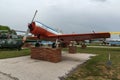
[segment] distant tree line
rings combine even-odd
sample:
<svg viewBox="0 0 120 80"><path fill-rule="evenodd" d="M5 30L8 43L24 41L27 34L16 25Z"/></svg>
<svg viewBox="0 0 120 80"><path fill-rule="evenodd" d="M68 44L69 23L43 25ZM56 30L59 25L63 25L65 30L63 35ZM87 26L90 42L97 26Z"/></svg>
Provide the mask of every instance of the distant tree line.
<svg viewBox="0 0 120 80"><path fill-rule="evenodd" d="M8 30L9 32L10 28L7 26L0 25L0 30Z"/></svg>
<svg viewBox="0 0 120 80"><path fill-rule="evenodd" d="M0 32L3 33L8 33L17 34L15 30L10 29L10 28L11 27L7 26L0 25Z"/></svg>

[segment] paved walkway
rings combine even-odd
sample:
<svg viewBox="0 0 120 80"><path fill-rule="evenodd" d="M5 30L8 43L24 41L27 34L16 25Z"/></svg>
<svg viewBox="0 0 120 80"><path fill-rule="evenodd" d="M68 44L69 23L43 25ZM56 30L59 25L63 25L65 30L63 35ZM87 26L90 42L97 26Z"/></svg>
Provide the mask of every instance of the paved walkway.
<svg viewBox="0 0 120 80"><path fill-rule="evenodd" d="M70 54L63 52L62 55L62 61L58 63L53 63L45 61L32 59L31 60L30 56L18 57L17 58L3 59L0 60L0 80L59 80L59 77L65 76L67 74L73 69L77 67L78 65L83 63L87 60L88 60L90 56L94 56L91 54Z"/></svg>

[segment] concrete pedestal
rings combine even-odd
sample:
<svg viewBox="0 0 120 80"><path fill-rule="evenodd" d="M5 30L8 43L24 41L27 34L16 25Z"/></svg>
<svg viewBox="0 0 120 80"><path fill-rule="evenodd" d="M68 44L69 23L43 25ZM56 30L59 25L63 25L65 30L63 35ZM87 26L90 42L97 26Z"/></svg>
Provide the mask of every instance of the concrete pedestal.
<svg viewBox="0 0 120 80"><path fill-rule="evenodd" d="M56 63L61 61L62 57L61 53L61 49L57 48L42 48L32 47L31 50L31 58L36 59L48 61Z"/></svg>

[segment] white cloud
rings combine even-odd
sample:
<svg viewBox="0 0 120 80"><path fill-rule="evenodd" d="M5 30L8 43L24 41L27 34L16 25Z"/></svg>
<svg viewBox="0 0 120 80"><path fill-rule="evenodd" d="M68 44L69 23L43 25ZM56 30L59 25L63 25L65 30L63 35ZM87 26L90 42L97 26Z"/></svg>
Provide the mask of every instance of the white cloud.
<svg viewBox="0 0 120 80"><path fill-rule="evenodd" d="M36 9L38 10L38 13L35 19L44 23L47 25L55 27L59 27L66 33L76 32L77 33L83 33L90 32L93 30L97 31L95 32L108 31L118 31L120 30L119 26L120 26L119 20L120 22L120 10L119 12L120 7L119 2L120 4L120 0L0 0L1 5L0 6L0 11L1 9L0 16L0 24L11 26L11 28L16 29L25 30L28 28L26 27L25 27L31 20Z"/></svg>
<svg viewBox="0 0 120 80"><path fill-rule="evenodd" d="M90 0L93 1L104 2L108 1L106 0Z"/></svg>

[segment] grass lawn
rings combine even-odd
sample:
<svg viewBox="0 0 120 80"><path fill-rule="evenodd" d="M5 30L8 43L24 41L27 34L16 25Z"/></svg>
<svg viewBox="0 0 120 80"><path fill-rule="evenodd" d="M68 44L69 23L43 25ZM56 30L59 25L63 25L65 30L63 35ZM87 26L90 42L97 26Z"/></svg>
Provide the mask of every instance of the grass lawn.
<svg viewBox="0 0 120 80"><path fill-rule="evenodd" d="M88 53L97 54L97 56L93 57L85 63L84 64L79 66L73 73L68 76L65 80L120 80L120 61L119 63L120 59L120 48L102 48L96 47L98 48L93 47L89 47L85 49L80 49L82 48L78 47L78 52L83 53ZM108 60L108 56L110 52L111 56L111 61Z"/></svg>
<svg viewBox="0 0 120 80"><path fill-rule="evenodd" d="M30 49L23 49L19 51L15 50L2 49L0 49L0 59L10 58L23 56L30 55Z"/></svg>

